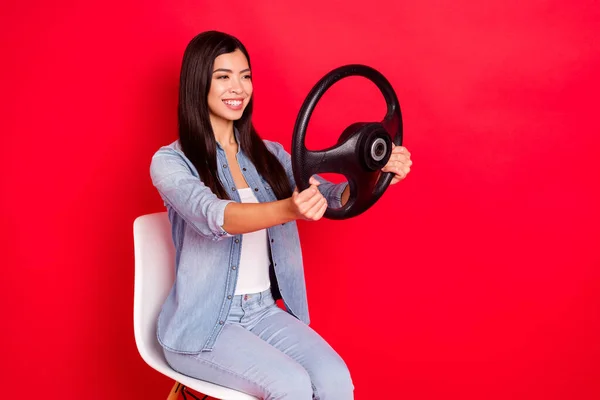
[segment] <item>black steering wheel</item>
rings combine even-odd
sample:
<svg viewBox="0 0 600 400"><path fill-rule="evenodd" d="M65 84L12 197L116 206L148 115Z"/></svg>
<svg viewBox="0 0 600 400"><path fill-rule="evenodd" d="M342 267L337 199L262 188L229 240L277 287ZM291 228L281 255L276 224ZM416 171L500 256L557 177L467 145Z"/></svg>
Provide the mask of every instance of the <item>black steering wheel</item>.
<svg viewBox="0 0 600 400"><path fill-rule="evenodd" d="M294 176L299 192L310 187L309 180L312 175L329 172L342 174L347 178L350 189L349 199L343 207L334 209L328 206L324 216L330 219L341 220L357 216L367 210L382 196L394 176L391 172L384 173L380 171L387 163L392 153L392 142L398 146L402 145L403 133L402 115L396 94L388 80L378 71L365 65L351 64L334 69L318 81L309 93L302 106L298 115L293 132L291 157ZM386 100L387 113L381 122L359 122L351 124L341 134L335 146L319 151L309 151L305 145L305 135L311 115L319 100L331 86L342 79L352 76L362 76L373 82L380 90Z"/></svg>

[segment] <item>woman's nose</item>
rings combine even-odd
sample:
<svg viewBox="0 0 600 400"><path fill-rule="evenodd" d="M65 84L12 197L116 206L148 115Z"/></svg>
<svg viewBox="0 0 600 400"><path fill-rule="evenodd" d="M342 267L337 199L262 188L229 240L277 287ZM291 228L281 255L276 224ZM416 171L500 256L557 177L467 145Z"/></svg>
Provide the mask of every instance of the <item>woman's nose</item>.
<svg viewBox="0 0 600 400"><path fill-rule="evenodd" d="M243 91L241 82L237 79L233 79L232 78L231 83L230 91L233 93L239 94L240 93Z"/></svg>

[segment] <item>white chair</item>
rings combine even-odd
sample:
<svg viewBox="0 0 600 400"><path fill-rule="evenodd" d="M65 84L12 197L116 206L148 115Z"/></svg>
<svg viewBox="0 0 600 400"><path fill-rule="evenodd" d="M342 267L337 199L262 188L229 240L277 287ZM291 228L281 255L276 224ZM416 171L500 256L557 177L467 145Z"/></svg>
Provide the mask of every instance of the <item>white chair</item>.
<svg viewBox="0 0 600 400"><path fill-rule="evenodd" d="M170 224L166 211L137 217L133 224L135 265L134 296L134 335L138 351L145 362L155 370L175 380L175 384L166 400L176 400L181 393L185 400L189 396L197 398L185 388L192 389L205 395L205 399L209 396L216 399L237 400L258 400L253 396L178 373L171 368L166 361L161 347L156 337L156 321L162 305L174 281L174 269L175 251L171 237Z"/></svg>

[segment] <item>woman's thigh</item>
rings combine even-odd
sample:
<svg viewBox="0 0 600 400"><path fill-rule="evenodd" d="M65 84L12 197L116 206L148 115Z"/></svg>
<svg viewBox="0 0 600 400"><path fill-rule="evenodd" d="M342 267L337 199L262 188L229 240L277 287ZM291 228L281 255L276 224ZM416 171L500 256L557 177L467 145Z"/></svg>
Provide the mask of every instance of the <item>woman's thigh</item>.
<svg viewBox="0 0 600 400"><path fill-rule="evenodd" d="M307 372L300 364L284 353L241 326L227 323L224 327L220 336L211 352L202 352L197 355L187 355L165 351L166 358L170 366L180 373L199 379L211 382L243 392L265 400L311 400L313 391L310 378Z"/></svg>
<svg viewBox="0 0 600 400"><path fill-rule="evenodd" d="M270 312L255 325L251 327L251 331L261 339L298 363L307 371L310 377L316 399L321 400L331 399L340 400L348 400L353 399L353 392L354 388L349 371L344 361L332 347L316 332L311 328L286 312L278 308L271 308Z"/></svg>

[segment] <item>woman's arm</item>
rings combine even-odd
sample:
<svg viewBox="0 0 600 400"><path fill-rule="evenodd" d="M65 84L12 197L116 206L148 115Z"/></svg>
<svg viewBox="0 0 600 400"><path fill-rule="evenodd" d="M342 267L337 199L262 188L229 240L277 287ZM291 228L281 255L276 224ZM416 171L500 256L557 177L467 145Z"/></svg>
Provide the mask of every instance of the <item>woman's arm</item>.
<svg viewBox="0 0 600 400"><path fill-rule="evenodd" d="M310 187L299 193L296 190L290 198L278 201L254 204L240 203L231 203L226 206L225 212L223 229L231 234L241 234L251 232L298 219L313 220L317 220L321 218L327 208L327 204L326 200L317 188L320 183L313 178Z"/></svg>
<svg viewBox="0 0 600 400"><path fill-rule="evenodd" d="M290 198L273 202L254 204L238 203L232 200L221 200L199 178L194 176L181 155L174 150L169 148L160 150L153 156L150 168L152 181L164 202L169 204L176 212L202 236L215 240L255 231L297 219L317 220L321 218L327 207L326 200L317 188L320 183L313 179L310 187L300 193L296 191Z"/></svg>
<svg viewBox="0 0 600 400"><path fill-rule="evenodd" d="M343 191L341 197L341 206L344 206L347 202L349 198L350 192L350 188L347 184Z"/></svg>

